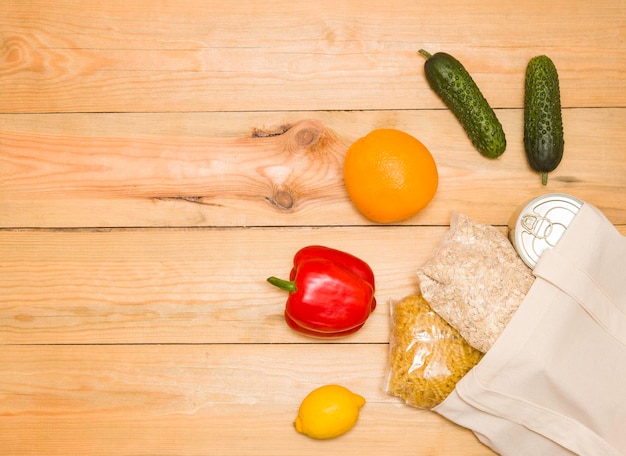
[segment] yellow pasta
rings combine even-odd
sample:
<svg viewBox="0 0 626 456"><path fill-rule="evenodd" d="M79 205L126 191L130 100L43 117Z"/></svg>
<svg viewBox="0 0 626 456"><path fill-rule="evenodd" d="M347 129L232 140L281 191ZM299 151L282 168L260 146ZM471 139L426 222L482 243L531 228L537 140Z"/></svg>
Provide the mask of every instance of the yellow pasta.
<svg viewBox="0 0 626 456"><path fill-rule="evenodd" d="M482 358L483 354L468 344L459 333L434 311L421 295L412 295L392 305L392 326L390 342L389 370L386 383L386 389L389 394L400 397L408 404L416 407L430 409L442 402L454 389L458 381Z"/></svg>

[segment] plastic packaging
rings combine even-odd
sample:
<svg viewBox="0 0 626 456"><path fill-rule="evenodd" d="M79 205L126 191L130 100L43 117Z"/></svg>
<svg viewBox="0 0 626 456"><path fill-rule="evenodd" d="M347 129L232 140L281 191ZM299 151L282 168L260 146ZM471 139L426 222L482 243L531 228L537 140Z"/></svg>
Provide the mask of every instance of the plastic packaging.
<svg viewBox="0 0 626 456"><path fill-rule="evenodd" d="M454 212L451 217L450 230L442 240L433 257L422 266L417 272L421 293L435 311L457 330L475 348L486 353L500 335L521 303L534 281L533 273L523 262L504 233L494 226L481 224L458 212Z"/></svg>
<svg viewBox="0 0 626 456"><path fill-rule="evenodd" d="M417 294L391 304L391 329L388 373L385 384L385 393L402 398L406 404L419 408L430 409L441 403L454 389L457 382L482 358L483 354L468 344L459 333L434 311L421 295Z"/></svg>

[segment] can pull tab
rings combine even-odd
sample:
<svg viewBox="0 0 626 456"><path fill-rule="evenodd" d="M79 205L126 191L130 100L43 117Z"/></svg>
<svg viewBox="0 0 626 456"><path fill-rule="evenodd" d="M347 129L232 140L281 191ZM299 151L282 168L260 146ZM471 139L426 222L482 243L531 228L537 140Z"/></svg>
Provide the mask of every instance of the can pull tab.
<svg viewBox="0 0 626 456"><path fill-rule="evenodd" d="M533 215L524 215L520 221L521 226L524 230L532 233L535 225L537 221L537 217Z"/></svg>
<svg viewBox="0 0 626 456"><path fill-rule="evenodd" d="M549 218L541 216L527 214L522 217L520 225L528 232L538 239L548 239L552 233L553 229L553 224Z"/></svg>

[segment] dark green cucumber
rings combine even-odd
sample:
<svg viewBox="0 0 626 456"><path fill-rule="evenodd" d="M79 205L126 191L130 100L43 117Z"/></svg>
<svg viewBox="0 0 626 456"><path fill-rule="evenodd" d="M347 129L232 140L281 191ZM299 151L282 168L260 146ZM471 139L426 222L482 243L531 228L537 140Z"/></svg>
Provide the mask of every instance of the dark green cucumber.
<svg viewBox="0 0 626 456"><path fill-rule="evenodd" d="M426 78L430 86L454 114L462 125L472 143L481 154L488 158L498 158L506 149L506 139L502 126L495 113L486 100L471 76L458 60L447 53L439 52L432 55L422 49L418 52L427 58L424 66Z"/></svg>
<svg viewBox="0 0 626 456"><path fill-rule="evenodd" d="M558 166L563 156L564 144L559 82L557 70L551 59L543 54L531 59L527 66L525 82L524 117L524 143L526 155L531 168L541 173L543 186L547 184L548 174Z"/></svg>

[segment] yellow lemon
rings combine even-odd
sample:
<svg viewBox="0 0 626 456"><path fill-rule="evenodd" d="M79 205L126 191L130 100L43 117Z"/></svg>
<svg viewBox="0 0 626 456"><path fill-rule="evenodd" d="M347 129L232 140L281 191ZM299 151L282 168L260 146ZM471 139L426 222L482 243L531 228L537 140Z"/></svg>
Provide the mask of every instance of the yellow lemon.
<svg viewBox="0 0 626 456"><path fill-rule="evenodd" d="M351 429L357 422L360 409L365 403L365 399L359 395L342 386L330 384L318 388L309 393L301 403L298 415L295 420L294 424L297 431L314 439L329 439L342 435Z"/></svg>

